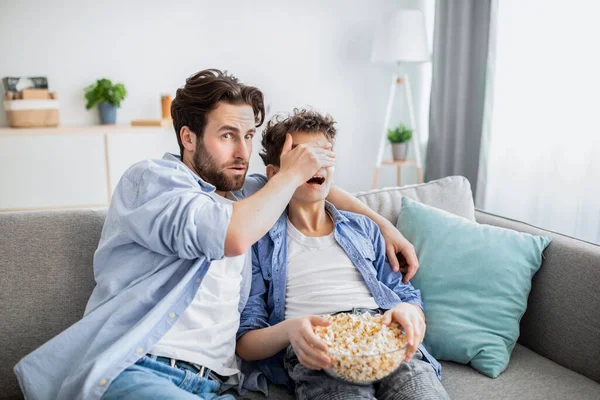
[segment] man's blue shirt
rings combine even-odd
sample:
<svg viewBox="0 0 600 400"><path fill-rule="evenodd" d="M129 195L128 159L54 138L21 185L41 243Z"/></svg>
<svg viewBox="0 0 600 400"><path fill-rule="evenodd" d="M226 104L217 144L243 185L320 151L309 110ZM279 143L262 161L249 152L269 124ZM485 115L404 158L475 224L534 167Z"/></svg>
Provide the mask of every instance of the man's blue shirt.
<svg viewBox="0 0 600 400"><path fill-rule="evenodd" d="M170 328L192 301L212 261L223 258L225 239L233 208L232 204L223 204L215 200L215 187L199 178L176 156L167 153L162 160L148 160L135 164L124 173L114 193L94 259L94 273L96 284L82 319L22 359L14 368L26 398L45 399L99 399L110 384L120 373L147 353ZM232 193L237 198L249 196L265 185L267 179L261 175L247 176L243 189ZM243 275L239 308L240 313L248 297L251 278L250 260L247 260Z"/></svg>

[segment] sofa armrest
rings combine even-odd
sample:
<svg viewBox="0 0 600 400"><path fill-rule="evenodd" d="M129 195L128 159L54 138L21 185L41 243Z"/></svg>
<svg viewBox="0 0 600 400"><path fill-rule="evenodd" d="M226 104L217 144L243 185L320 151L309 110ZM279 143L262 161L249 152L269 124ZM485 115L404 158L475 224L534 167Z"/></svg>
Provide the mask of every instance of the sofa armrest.
<svg viewBox="0 0 600 400"><path fill-rule="evenodd" d="M544 258L542 266L532 281L532 287L528 301L528 308L520 323L521 332L519 343L565 367L580 373L600 383L600 246L563 235L538 228L528 224L476 210L477 222L506 228L537 235L544 235L552 237L552 242L544 252Z"/></svg>

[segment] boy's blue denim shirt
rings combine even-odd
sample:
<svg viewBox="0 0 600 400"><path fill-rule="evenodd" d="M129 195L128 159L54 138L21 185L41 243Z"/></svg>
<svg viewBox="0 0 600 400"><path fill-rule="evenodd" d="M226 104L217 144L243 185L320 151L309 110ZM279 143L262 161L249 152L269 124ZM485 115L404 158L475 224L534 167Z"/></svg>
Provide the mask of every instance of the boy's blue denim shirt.
<svg viewBox="0 0 600 400"><path fill-rule="evenodd" d="M196 176L177 156L166 154L162 160L148 160L135 164L126 171L117 186L108 211L98 248L94 256L94 274L96 286L90 298L82 319L22 359L14 368L25 398L41 400L68 399L100 399L107 387L122 371L144 356L170 328L192 301L212 261L223 258L225 238L232 211L232 205L218 203L215 199L215 187ZM265 185L266 177L259 175L247 176L243 189L232 193L237 198L249 196ZM244 270L238 310L242 311L249 294L251 278L251 263L249 259Z"/></svg>
<svg viewBox="0 0 600 400"><path fill-rule="evenodd" d="M377 225L371 220L363 215L338 210L331 204L326 201L325 206L334 223L334 237L361 274L369 290L379 307L383 309L390 309L402 302L415 304L423 308L420 292L409 283L402 283L402 274L393 272L386 258L385 246L383 238ZM240 327L237 335L238 339L248 331L276 325L284 320L288 261L287 256L287 213L284 213L269 232L254 245L252 251L252 285L249 297L241 316ZM253 368L256 380L256 368L263 372L273 383L286 385L291 391L293 385L282 365L284 350L271 358L252 363L246 363L245 370L249 375ZM425 361L429 362L441 380L441 365L420 345Z"/></svg>

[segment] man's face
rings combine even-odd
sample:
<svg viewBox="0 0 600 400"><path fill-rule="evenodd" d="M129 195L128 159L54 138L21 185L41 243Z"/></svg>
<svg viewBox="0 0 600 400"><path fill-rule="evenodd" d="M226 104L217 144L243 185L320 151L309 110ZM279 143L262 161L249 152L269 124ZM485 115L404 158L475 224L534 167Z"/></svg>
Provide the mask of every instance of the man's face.
<svg viewBox="0 0 600 400"><path fill-rule="evenodd" d="M330 167L328 168L322 168L307 182L298 187L292 197L292 201L307 203L315 202L324 200L328 196L333 180L335 167ZM324 143L329 141L324 134L312 132L298 132L292 134L293 142L293 147L294 147L300 144L312 144L316 146L317 142Z"/></svg>
<svg viewBox="0 0 600 400"><path fill-rule="evenodd" d="M208 114L207 121L203 137L197 141L196 148L193 157L193 164L196 171L204 180L214 185L217 191L225 192L240 189L243 185L249 164L249 160L252 150L252 140L256 131L254 115L252 107L248 105L233 105L221 102L217 107Z"/></svg>

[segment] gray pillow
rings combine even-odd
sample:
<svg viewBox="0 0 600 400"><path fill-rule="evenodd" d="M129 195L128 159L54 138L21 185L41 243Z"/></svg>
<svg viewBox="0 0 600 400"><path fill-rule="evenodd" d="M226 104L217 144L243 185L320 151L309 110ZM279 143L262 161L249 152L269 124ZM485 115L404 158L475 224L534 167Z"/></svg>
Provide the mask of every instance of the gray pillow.
<svg viewBox="0 0 600 400"><path fill-rule="evenodd" d="M402 203L403 196L419 202L448 212L475 222L475 209L470 184L466 178L461 176L452 176L422 184L412 185L371 190L355 193L356 197L395 225L398 219Z"/></svg>

